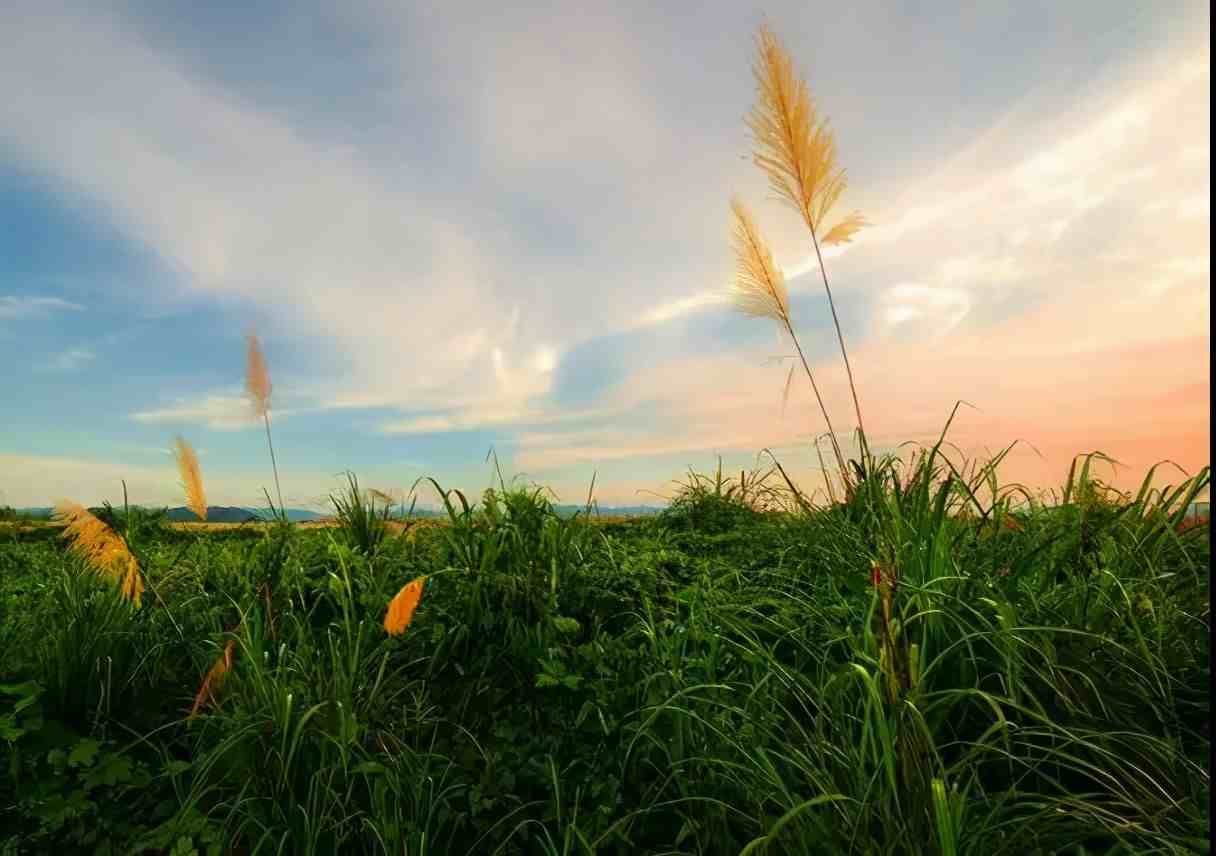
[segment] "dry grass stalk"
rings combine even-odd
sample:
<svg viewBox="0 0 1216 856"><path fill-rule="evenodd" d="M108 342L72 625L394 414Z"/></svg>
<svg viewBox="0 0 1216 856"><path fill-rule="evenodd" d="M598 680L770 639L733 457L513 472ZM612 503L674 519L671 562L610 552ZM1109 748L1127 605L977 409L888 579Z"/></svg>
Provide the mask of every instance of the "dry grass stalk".
<svg viewBox="0 0 1216 856"><path fill-rule="evenodd" d="M236 639L228 639L222 652L205 677L196 696L188 717L193 718L206 700L214 705L216 703L215 694L232 666L234 658Z"/></svg>
<svg viewBox="0 0 1216 856"><path fill-rule="evenodd" d="M276 487L276 493L280 506L280 512L285 514L270 428L270 399L272 387L267 368L256 334L250 333L247 337L247 357L246 388L256 415L261 417L264 423Z"/></svg>
<svg viewBox="0 0 1216 856"><path fill-rule="evenodd" d="M247 357L246 390L254 409L255 414L259 417L265 417L269 411L272 386L265 361L256 334L250 333L247 337Z"/></svg>
<svg viewBox="0 0 1216 856"><path fill-rule="evenodd" d="M771 252L761 236L750 213L738 198L730 201L735 220L732 238L736 255L737 270L733 295L736 307L747 316L771 318L784 326L789 326L789 306L788 293L781 270L774 263Z"/></svg>
<svg viewBox="0 0 1216 856"><path fill-rule="evenodd" d="M736 198L730 202L734 216L733 242L737 263L737 271L732 294L737 310L749 316L776 320L793 342L828 428L828 434L842 474L845 470L845 462L839 447L832 424L812 372L803 352L790 318L788 294L782 272L775 264L770 250L760 234L754 220L742 202Z"/></svg>
<svg viewBox="0 0 1216 856"><path fill-rule="evenodd" d="M863 456L867 453L864 427L854 380L821 252L821 245L848 242L867 222L855 211L826 231L822 223L847 186L846 172L837 164L835 138L826 119L819 116L804 80L797 75L792 59L767 25L762 25L758 34L758 55L752 69L757 86L757 100L747 119L755 145L753 160L766 174L774 191L797 211L810 231L836 331L854 403ZM842 466L842 476L847 480L849 476Z"/></svg>
<svg viewBox="0 0 1216 856"><path fill-rule="evenodd" d="M756 147L753 160L768 175L770 184L777 194L795 208L813 234L820 235L823 220L848 185L845 171L837 165L835 139L827 121L819 116L804 80L798 77L792 59L769 28L762 24L758 36L758 57L753 68L758 90L756 103L747 119ZM823 243L831 243L846 240L865 223L859 214L855 213L824 234Z"/></svg>
<svg viewBox="0 0 1216 856"><path fill-rule="evenodd" d="M138 563L124 539L103 522L82 506L69 500L62 500L56 505L53 520L64 525L62 537L69 541L69 551L81 558L96 571L117 581L124 596L140 607L144 585Z"/></svg>
<svg viewBox="0 0 1216 856"><path fill-rule="evenodd" d="M207 503L199 464L196 453L187 441L179 435L175 441L174 454L181 478L181 483L186 495L187 507L196 514L200 521L205 521L207 517Z"/></svg>
<svg viewBox="0 0 1216 856"><path fill-rule="evenodd" d="M420 601L426 577L422 576L415 579L403 587L389 603L384 623L384 628L389 635L394 636L402 634L411 622L414 613Z"/></svg>

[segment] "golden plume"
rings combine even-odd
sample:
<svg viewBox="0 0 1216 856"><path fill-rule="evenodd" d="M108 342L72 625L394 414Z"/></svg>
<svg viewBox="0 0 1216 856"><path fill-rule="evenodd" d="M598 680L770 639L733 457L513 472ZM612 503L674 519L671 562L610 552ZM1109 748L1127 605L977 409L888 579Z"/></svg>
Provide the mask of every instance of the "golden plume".
<svg viewBox="0 0 1216 856"><path fill-rule="evenodd" d="M270 399L272 387L265 361L256 334L250 333L247 337L247 356L246 389L252 403L256 416L265 417L270 407Z"/></svg>
<svg viewBox="0 0 1216 856"><path fill-rule="evenodd" d="M55 507L53 519L65 526L61 536L69 541L69 551L82 559L96 571L119 582L121 592L138 607L141 603L141 597L144 586L137 561L123 538L83 507L69 500L61 500Z"/></svg>
<svg viewBox="0 0 1216 856"><path fill-rule="evenodd" d="M733 240L737 261L737 272L733 292L736 307L747 316L773 318L784 325L788 324L789 312L788 294L782 273L775 265L770 251L760 235L754 221L741 201L736 198L730 203L735 217Z"/></svg>
<svg viewBox="0 0 1216 856"><path fill-rule="evenodd" d="M215 704L215 691L219 688L233 664L236 639L229 639L226 644L220 656L212 666L205 677L197 693L188 717L193 719L205 700Z"/></svg>
<svg viewBox="0 0 1216 856"><path fill-rule="evenodd" d="M846 243L850 241L855 233L869 224L860 213L855 211L831 228L821 240L821 244L828 245Z"/></svg>
<svg viewBox="0 0 1216 856"><path fill-rule="evenodd" d="M175 438L174 454L181 478L187 501L187 507L191 509L201 521L205 521L207 517L207 505L200 468L196 454L192 447L180 435Z"/></svg>
<svg viewBox="0 0 1216 856"><path fill-rule="evenodd" d="M412 620L413 615L420 601L426 577L422 576L415 579L403 587L389 603L384 623L384 628L389 635L396 636L404 632Z"/></svg>
<svg viewBox="0 0 1216 856"><path fill-rule="evenodd" d="M758 36L758 57L753 67L757 88L757 101L747 118L756 148L753 161L765 171L775 192L795 208L813 234L819 235L824 218L847 186L846 172L837 165L834 136L826 119L819 117L804 80L797 76L792 59L767 25L761 25ZM825 234L835 239L824 243L844 241L866 223L855 213Z"/></svg>

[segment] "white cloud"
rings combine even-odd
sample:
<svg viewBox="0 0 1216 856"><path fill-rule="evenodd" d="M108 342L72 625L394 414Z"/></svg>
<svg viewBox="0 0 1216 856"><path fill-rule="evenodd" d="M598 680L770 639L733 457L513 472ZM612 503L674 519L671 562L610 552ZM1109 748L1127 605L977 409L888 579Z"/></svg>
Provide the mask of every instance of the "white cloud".
<svg viewBox="0 0 1216 856"><path fill-rule="evenodd" d="M55 297L8 296L0 296L0 319L25 319L43 317L58 311L83 311L84 307L78 304Z"/></svg>
<svg viewBox="0 0 1216 856"><path fill-rule="evenodd" d="M941 286L933 287L915 283L904 283L893 287L882 295L883 309L882 321L888 329L912 322L923 323L933 339L941 339L958 325L967 315L971 307L971 298L966 290Z"/></svg>
<svg viewBox="0 0 1216 856"><path fill-rule="evenodd" d="M96 354L88 348L69 348L57 354L45 363L39 364L38 369L62 372L70 372L78 370L96 358Z"/></svg>
<svg viewBox="0 0 1216 856"><path fill-rule="evenodd" d="M175 466L168 457L162 465L117 463L109 460L65 456L0 454L0 472L11 503L26 507L48 506L66 498L88 505L100 504L105 499L121 504L125 480L131 502L139 504L176 506L184 503ZM216 504L262 505L265 480L251 475L227 473L208 468L204 473L209 501ZM299 488L302 484L320 490L333 479L317 474L297 473L284 473L284 500L294 507L312 505L313 497Z"/></svg>
<svg viewBox="0 0 1216 856"><path fill-rule="evenodd" d="M87 9L59 13L33 0L18 0L17 25L0 32L0 144L20 162L95 200L122 230L183 273L196 294L218 296L336 357L341 370L312 380L307 403L320 407L392 407L405 414L380 426L386 433L422 433L486 426L508 427L566 418L544 404L561 356L589 338L724 307L732 272L727 201L733 190L756 202L767 195L763 179L739 154L746 146L738 116L747 103L746 38L714 52L740 89L708 98L723 124L705 128L705 105L684 112L671 78L675 59L703 87L697 58L646 49L649 22L599 12L588 22L563 6L548 18L505 12L483 27L457 26L442 12L426 13L423 61L403 48L420 15L413 8L378 3L364 13L386 75L382 136L364 148L362 131L334 141L191 69L117 19ZM1024 114L998 123L975 145L937 166L909 163L924 178L903 188L871 188L841 149L858 190L891 202L865 212L875 223L847 247L827 249L834 290L844 303L851 293L873 307L874 332L953 336L1041 298L1070 320L1160 278L1170 299L1153 323L1130 311L1102 335L1152 338L1171 325L1185 332L1207 323L1205 284L1180 269L1154 267L1159 260L1206 258L1206 212L1196 195L1208 178L1207 54L1147 70L1046 113L1049 98L1030 92ZM723 365L750 357L716 348L709 381L694 385L663 367L627 379L622 397L648 395L676 415L628 441L632 449L671 450L688 444L669 439L690 414L707 423L695 443L762 443L776 428L748 429L755 412L776 413L782 376L759 392L736 395ZM248 425L246 404L237 396L205 390L131 415L143 423L200 422L224 430ZM756 212L789 280L817 290L816 263L798 219L774 205ZM459 130L427 156L383 157L398 139L440 118ZM621 439L608 431L579 445L609 455ZM1101 259L1105 243L1138 255L1118 262ZM826 92L824 109L860 106ZM1149 217L1139 216L1147 199L1169 200ZM418 117L410 93L435 113ZM614 398L596 409L610 413L626 405ZM1021 348L1055 347L1036 338ZM879 143L900 152L899 139Z"/></svg>
<svg viewBox="0 0 1216 856"><path fill-rule="evenodd" d="M196 399L179 399L165 406L130 413L129 418L134 421L147 424L201 424L214 430L231 431L259 427L262 423L255 418L248 398L229 394L208 394ZM276 418L287 414L273 409L273 414Z"/></svg>

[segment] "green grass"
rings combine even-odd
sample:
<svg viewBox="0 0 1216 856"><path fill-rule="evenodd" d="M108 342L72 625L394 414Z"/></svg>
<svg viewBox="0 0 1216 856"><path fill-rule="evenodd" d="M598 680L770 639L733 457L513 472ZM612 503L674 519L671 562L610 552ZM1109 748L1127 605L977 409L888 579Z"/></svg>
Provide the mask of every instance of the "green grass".
<svg viewBox="0 0 1216 856"><path fill-rule="evenodd" d="M334 500L340 527L305 531L284 523L256 532L174 532L157 519L106 510L138 554L150 586L140 610L121 599L108 582L80 567L44 529L0 533L0 852L580 854L901 853L972 854L1206 852L1209 827L1209 527L1177 532L1187 506L1209 481L1206 471L1172 489L1116 496L1091 476L1092 458L1079 458L1053 504L1040 504L997 482L997 464L966 468L944 457L940 444L910 462L872 461L846 504L814 509L770 473L690 475L661 516L606 524L557 514L541 489L500 482L477 501L442 489L449 522L394 535L354 481ZM380 626L389 597L418 575L429 577L420 607L404 636L390 639ZM199 717L185 717L201 682L229 640L235 640L233 669Z"/></svg>

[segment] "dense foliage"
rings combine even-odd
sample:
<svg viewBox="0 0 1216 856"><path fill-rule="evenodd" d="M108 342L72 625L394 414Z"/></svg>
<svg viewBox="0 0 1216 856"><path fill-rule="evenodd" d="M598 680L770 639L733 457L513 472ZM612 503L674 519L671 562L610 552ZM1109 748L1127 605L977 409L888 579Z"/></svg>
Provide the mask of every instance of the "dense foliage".
<svg viewBox="0 0 1216 856"><path fill-rule="evenodd" d="M285 523L212 532L177 531L159 518L106 508L107 522L125 537L147 580L141 609L69 555L51 527L0 529L0 852L193 853L978 853L1190 852L1207 849L1209 722L1209 527L1184 525L1185 508L1207 484L1207 471L1174 489L1119 496L1095 481L1082 459L1054 504L1015 503L1016 491L998 488L993 467L963 473L933 449L908 464L887 460L860 475L845 503L814 510L796 495L783 505L768 481L693 476L662 516L610 524L557 514L541 490L499 484L474 504L457 492L446 493L447 523L394 526L355 482L334 501L340 526L306 531ZM390 638L381 623L394 592L422 575L426 591L405 633Z"/></svg>

